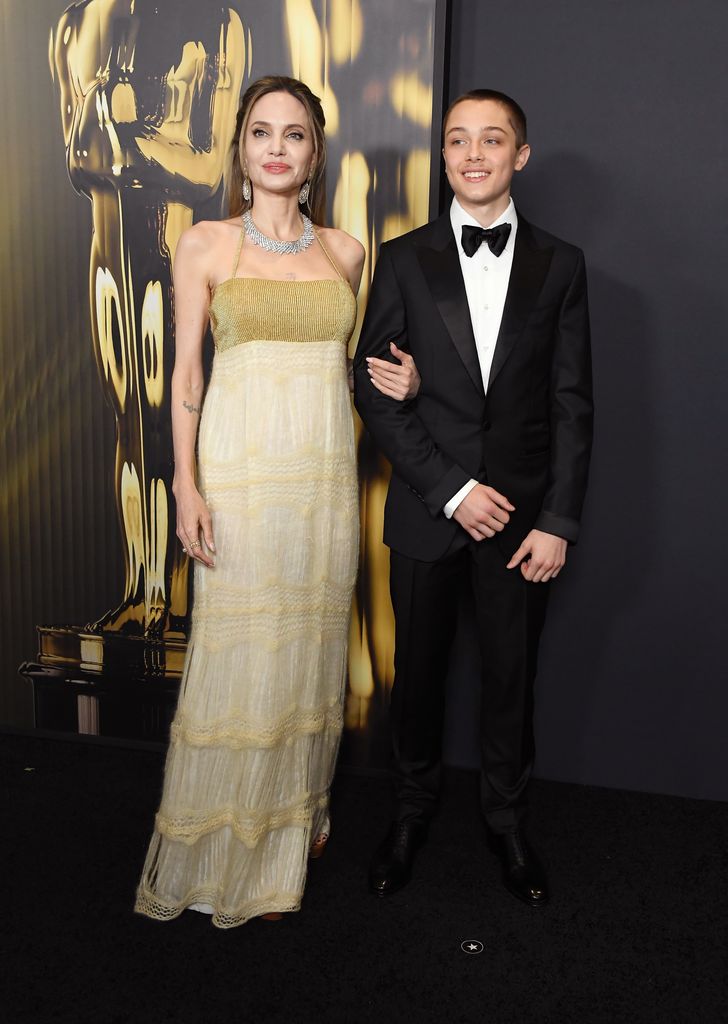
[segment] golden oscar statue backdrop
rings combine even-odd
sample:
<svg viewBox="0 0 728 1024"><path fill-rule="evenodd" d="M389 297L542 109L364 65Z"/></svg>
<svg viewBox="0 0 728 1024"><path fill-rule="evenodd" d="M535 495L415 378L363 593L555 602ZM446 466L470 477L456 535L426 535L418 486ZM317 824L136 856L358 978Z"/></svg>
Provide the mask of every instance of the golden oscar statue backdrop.
<svg viewBox="0 0 728 1024"><path fill-rule="evenodd" d="M184 656L190 575L174 529L169 388L174 352L172 262L180 233L197 219L220 217L235 114L243 88L263 73L285 73L304 79L323 100L329 145L329 222L358 236L368 252L358 304L361 321L378 244L426 221L430 213L433 121L440 122L444 3L434 0L271 0L266 5L247 0L81 0L75 2L3 0L0 134L5 184L2 196L2 419L0 539L3 569L1 721L11 724L150 740L165 739ZM386 694L391 683L393 634L388 591L388 553L380 541L388 470L357 423L361 485L362 558L352 617L347 715L348 755L361 762L377 759Z"/></svg>

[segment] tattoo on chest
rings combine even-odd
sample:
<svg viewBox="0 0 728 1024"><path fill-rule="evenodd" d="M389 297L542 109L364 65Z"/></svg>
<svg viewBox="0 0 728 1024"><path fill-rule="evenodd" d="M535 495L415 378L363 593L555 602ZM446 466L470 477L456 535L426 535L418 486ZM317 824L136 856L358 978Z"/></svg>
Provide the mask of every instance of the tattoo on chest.
<svg viewBox="0 0 728 1024"><path fill-rule="evenodd" d="M289 272L284 275L285 279L290 280L295 280L296 278L296 274L292 272Z"/></svg>

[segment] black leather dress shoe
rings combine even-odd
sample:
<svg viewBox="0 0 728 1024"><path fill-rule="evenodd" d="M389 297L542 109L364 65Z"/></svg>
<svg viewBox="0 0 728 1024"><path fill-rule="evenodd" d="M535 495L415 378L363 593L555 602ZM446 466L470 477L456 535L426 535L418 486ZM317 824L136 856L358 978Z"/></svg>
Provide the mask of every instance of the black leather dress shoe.
<svg viewBox="0 0 728 1024"><path fill-rule="evenodd" d="M549 899L548 886L544 870L529 848L521 831L505 834L489 834L488 840L491 848L498 856L502 865L504 885L512 894L530 906L537 907L545 905Z"/></svg>
<svg viewBox="0 0 728 1024"><path fill-rule="evenodd" d="M425 826L410 822L394 822L385 839L374 854L369 871L369 890L380 897L387 896L403 888L409 882L416 852L425 840Z"/></svg>

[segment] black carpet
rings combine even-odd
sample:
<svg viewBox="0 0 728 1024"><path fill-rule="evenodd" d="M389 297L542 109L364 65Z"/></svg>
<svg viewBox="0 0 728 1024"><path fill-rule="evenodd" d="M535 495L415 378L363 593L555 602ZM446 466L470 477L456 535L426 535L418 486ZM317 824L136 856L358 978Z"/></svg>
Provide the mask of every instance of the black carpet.
<svg viewBox="0 0 728 1024"><path fill-rule="evenodd" d="M532 784L529 833L549 869L554 893L550 907L534 912L501 890L497 865L488 852L477 808L476 776L463 772L449 772L441 809L408 889L384 902L369 895L364 884L369 853L386 828L389 808L386 782L341 772L334 787L332 840L322 860L312 863L302 911L277 923L254 921L231 931L217 931L204 916L191 912L164 924L133 915L131 908L159 795L163 758L159 753L105 746L7 735L0 737L3 806L2 1015L11 1024L56 1022L110 1024L253 1022L418 1024L431 1021L501 1024L723 1024L728 1020L728 815L724 804L540 782ZM471 937L485 944L481 954L464 954L460 944Z"/></svg>

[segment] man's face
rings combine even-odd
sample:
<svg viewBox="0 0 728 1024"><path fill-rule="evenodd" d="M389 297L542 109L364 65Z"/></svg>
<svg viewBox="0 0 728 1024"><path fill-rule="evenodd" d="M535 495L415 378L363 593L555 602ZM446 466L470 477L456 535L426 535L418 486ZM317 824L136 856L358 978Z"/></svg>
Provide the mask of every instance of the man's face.
<svg viewBox="0 0 728 1024"><path fill-rule="evenodd" d="M447 178L458 200L466 210L492 206L495 217L507 206L512 175L526 164L530 151L527 144L517 148L515 132L509 121L507 109L499 103L489 100L465 100L453 107L445 126L443 153Z"/></svg>

